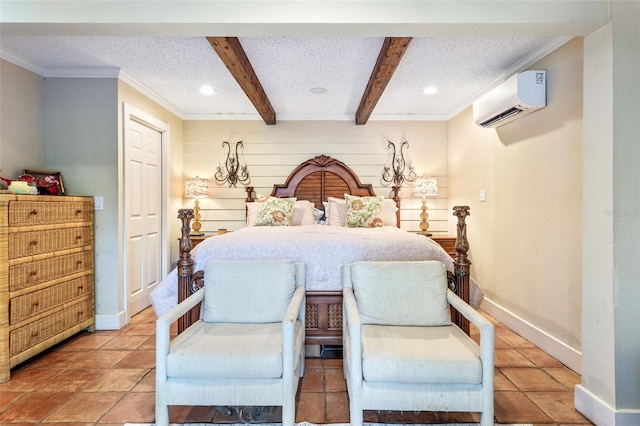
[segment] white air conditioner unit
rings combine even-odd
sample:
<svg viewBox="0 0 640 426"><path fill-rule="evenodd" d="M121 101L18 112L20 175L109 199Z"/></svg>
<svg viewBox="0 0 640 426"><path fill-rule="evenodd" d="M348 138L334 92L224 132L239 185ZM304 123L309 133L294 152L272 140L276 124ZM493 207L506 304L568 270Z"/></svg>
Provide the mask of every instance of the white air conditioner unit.
<svg viewBox="0 0 640 426"><path fill-rule="evenodd" d="M493 128L500 126L546 106L546 70L529 70L514 75L481 97L473 103L473 114L475 123L480 126Z"/></svg>

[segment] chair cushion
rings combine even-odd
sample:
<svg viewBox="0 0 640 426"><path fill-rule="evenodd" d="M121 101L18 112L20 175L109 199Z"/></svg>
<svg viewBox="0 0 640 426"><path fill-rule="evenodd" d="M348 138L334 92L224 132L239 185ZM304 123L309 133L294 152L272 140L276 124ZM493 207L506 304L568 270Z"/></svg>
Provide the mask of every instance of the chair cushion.
<svg viewBox="0 0 640 426"><path fill-rule="evenodd" d="M281 321L294 293L296 285L296 267L294 262L286 260L245 260L241 261L219 260L209 260L205 266L205 292L203 314L202 318L207 322L256 323L269 323Z"/></svg>
<svg viewBox="0 0 640 426"><path fill-rule="evenodd" d="M456 326L428 327L410 327L363 325L362 329L363 365L363 376L365 381L380 382L435 384L441 383L454 384L480 384L482 380L482 362L480 358L480 348L474 341Z"/></svg>
<svg viewBox="0 0 640 426"><path fill-rule="evenodd" d="M220 323L209 323L198 321L174 339L167 357L167 377L178 377L210 379L231 378L253 378L260 379L281 378L283 373L282 336L282 323L248 324ZM295 361L300 359L303 342L303 332L301 323L297 321L295 325L294 337Z"/></svg>
<svg viewBox="0 0 640 426"><path fill-rule="evenodd" d="M350 265L351 282L361 318L362 324L421 326L439 326L451 324L451 314L446 296L447 289L446 267L439 261L423 261L356 262Z"/></svg>

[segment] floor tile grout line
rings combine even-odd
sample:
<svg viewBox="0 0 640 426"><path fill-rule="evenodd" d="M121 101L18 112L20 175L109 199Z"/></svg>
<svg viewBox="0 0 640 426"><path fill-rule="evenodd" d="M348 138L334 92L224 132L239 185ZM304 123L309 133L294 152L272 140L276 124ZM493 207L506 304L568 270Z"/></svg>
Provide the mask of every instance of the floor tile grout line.
<svg viewBox="0 0 640 426"><path fill-rule="evenodd" d="M537 364L532 357L528 357L524 351L529 350L536 347L532 345L513 345L518 341L514 336L520 337L511 331L507 331L510 337L504 341L506 346L502 349L515 351L520 356L532 363L534 367L504 366L495 368L503 375L505 379L515 390L503 390L495 392L512 392L524 395L529 402L548 417L553 422L548 424L560 424L553 419L553 414L537 403L532 397L536 394L566 395L573 392L570 384L571 378L564 379L561 372L568 368L563 365L546 367ZM86 367L88 369L101 370L135 368L133 367L117 367L124 359L138 352L145 351L153 351L152 347L148 345L155 336L146 334L150 330L148 326L136 327L143 325L145 321L136 321L133 325L127 326L113 334L105 334L101 337L112 336L96 347L76 352L85 352L89 354L96 352L117 351L125 351L129 352L112 367L103 369ZM541 372L554 383L558 384L561 389L547 390L534 390L524 391L505 374L503 368L530 368ZM334 392L338 394L347 392L338 390L328 390L329 380L329 372L338 369L342 368L336 361L322 360L318 368L322 369L322 392L324 396L324 421L329 422L329 394ZM127 392L123 391L121 396L106 410L95 424L100 423L108 414L112 410L129 395L135 393L134 389L138 386L143 386L143 381L148 374L153 373L153 368L139 367L149 370L145 373L140 375ZM126 337L129 336L147 336L139 344L132 348L104 347L119 337ZM97 378L90 382L70 393L70 398L87 390L101 379ZM75 363L61 368L54 368L57 372L51 378L57 377L74 368ZM22 399L29 393L37 390L33 388L30 392L22 392L21 396L13 403ZM65 403L63 402L55 410L43 417L43 421ZM558 374L554 377L548 369L557 369ZM299 392L307 392L311 390L301 390ZM331 380L336 380L332 373ZM24 370L31 368L28 364ZM331 387L336 387L335 382ZM150 320L147 324L152 324ZM535 348L543 352L540 348ZM32 368L36 370L41 368ZM94 393L98 395L99 391Z"/></svg>

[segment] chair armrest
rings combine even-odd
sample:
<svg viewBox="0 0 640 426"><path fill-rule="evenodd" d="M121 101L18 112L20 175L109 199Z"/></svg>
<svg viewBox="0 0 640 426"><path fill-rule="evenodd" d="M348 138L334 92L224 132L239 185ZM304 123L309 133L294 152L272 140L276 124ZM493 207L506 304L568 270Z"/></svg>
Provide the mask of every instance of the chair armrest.
<svg viewBox="0 0 640 426"><path fill-rule="evenodd" d="M289 343L293 351L293 340L289 340L289 336L293 337L295 334L295 323L297 319L301 321L304 332L305 322L304 314L305 304L305 287L296 287L296 289L282 319L283 345L285 350Z"/></svg>
<svg viewBox="0 0 640 426"><path fill-rule="evenodd" d="M352 288L343 288L343 297L344 317L346 328L350 327L361 327L361 321L354 294Z"/></svg>
<svg viewBox="0 0 640 426"><path fill-rule="evenodd" d="M298 319L304 322L304 311L303 311L305 307L303 302L305 301L305 287L297 287L288 306L283 318L283 322L285 321L294 322Z"/></svg>
<svg viewBox="0 0 640 426"><path fill-rule="evenodd" d="M352 287L343 287L343 346L345 363L353 385L362 381L362 324Z"/></svg>
<svg viewBox="0 0 640 426"><path fill-rule="evenodd" d="M448 301L455 309L480 330L480 341L481 357L483 364L484 375L492 374L484 377L493 377L494 359L495 332L493 324L458 296L450 290L448 290L447 297Z"/></svg>
<svg viewBox="0 0 640 426"><path fill-rule="evenodd" d="M170 326L204 299L204 290L200 289L156 320L156 350L166 354L169 350L169 336Z"/></svg>
<svg viewBox="0 0 640 426"><path fill-rule="evenodd" d="M305 287L298 286L296 289L289 304L282 320L282 340L283 362L283 377L291 375L294 372L296 364L295 353L295 326L296 320L300 320L302 324L302 340L304 345L304 337L305 328L304 316L305 302ZM285 367L290 365L290 369Z"/></svg>
<svg viewBox="0 0 640 426"><path fill-rule="evenodd" d="M489 320L488 320L462 299L450 290L447 290L447 299L450 304L461 314L477 327L482 330L483 327L489 327L493 330L493 326Z"/></svg>

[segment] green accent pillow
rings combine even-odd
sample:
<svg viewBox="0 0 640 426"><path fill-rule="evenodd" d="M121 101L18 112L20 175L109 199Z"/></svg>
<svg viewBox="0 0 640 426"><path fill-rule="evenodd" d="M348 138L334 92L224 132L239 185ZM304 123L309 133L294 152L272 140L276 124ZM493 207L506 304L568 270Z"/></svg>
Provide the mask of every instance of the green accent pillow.
<svg viewBox="0 0 640 426"><path fill-rule="evenodd" d="M255 226L292 226L292 215L296 199L297 198L280 198L270 197L266 201L261 202L256 216Z"/></svg>
<svg viewBox="0 0 640 426"><path fill-rule="evenodd" d="M385 198L381 196L368 196L362 197L345 194L346 208L346 227L354 228L357 227L380 227L384 226L382 201Z"/></svg>

